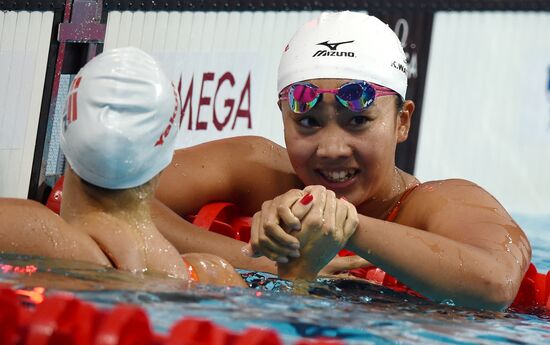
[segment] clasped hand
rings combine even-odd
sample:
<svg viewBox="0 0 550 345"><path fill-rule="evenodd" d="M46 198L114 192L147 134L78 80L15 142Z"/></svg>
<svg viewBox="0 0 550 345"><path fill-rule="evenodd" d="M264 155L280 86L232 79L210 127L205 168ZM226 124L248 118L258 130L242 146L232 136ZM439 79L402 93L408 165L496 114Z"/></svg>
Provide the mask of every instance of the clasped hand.
<svg viewBox="0 0 550 345"><path fill-rule="evenodd" d="M297 278L310 279L315 278L321 269L326 266L345 245L347 241L357 228L358 222L358 216L355 207L345 199L338 199L333 191L329 190L322 186L309 186L302 190L294 189L269 201L264 202L262 210L254 215L252 224L250 245L248 249L253 256L265 256L279 263L279 274L284 278L293 279Z"/></svg>

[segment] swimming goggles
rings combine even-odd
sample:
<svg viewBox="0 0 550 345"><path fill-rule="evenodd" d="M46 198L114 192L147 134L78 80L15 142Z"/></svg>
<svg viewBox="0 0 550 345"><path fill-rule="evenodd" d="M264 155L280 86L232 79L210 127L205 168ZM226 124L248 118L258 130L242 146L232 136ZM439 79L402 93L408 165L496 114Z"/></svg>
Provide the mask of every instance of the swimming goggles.
<svg viewBox="0 0 550 345"><path fill-rule="evenodd" d="M288 100L290 108L294 113L302 114L312 109L317 103L323 93L329 93L334 94L337 100L346 108L354 112L361 112L370 106L374 101L376 97L391 95L396 95L396 92L388 88L364 81L356 80L347 83L336 89L323 89L307 82L299 82L292 84L281 91L278 97L282 100Z"/></svg>

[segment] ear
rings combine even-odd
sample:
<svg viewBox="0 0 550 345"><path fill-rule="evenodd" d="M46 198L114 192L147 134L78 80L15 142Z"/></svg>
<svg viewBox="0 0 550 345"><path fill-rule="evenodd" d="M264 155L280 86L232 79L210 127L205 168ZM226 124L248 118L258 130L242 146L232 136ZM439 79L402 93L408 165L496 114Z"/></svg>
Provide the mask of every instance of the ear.
<svg viewBox="0 0 550 345"><path fill-rule="evenodd" d="M412 116L415 108L414 102L410 100L406 100L404 103L402 108L397 117L397 124L396 128L397 132L397 142L400 143L405 141L408 137L409 131L410 129Z"/></svg>

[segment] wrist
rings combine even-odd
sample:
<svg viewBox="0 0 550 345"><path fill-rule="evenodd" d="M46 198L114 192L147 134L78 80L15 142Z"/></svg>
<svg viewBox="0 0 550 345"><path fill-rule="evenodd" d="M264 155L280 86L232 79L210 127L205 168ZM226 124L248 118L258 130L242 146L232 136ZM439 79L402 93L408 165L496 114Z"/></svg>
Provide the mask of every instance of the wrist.
<svg viewBox="0 0 550 345"><path fill-rule="evenodd" d="M278 274L280 278L290 280L306 280L310 281L315 280L318 274L322 267L318 269L314 266L298 258L299 259L294 259L289 262L284 264L280 263L277 266L278 270Z"/></svg>

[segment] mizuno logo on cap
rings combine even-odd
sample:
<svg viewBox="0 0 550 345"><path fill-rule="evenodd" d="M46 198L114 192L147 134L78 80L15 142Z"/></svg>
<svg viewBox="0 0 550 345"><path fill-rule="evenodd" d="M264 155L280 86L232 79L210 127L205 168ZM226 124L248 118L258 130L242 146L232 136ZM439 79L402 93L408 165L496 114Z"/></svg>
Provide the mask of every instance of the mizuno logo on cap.
<svg viewBox="0 0 550 345"><path fill-rule="evenodd" d="M354 40L348 41L339 42L331 43L330 44L328 40L323 42L317 43L317 45L323 45L330 49L331 50L337 50L337 47L340 45L354 42Z"/></svg>
<svg viewBox="0 0 550 345"><path fill-rule="evenodd" d="M318 45L322 45L330 49L331 50L320 50L316 51L312 57L327 56L338 56L355 57L354 52L348 51L337 51L338 46L354 42L354 40L348 41L329 43L328 39L327 41L322 42L315 44Z"/></svg>

